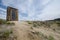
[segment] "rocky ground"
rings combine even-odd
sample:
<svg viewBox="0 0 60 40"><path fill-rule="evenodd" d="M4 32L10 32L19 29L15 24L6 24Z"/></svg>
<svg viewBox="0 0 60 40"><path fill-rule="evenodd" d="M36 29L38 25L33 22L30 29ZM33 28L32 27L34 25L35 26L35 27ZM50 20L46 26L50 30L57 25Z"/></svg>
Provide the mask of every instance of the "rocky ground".
<svg viewBox="0 0 60 40"><path fill-rule="evenodd" d="M12 30L13 25L9 25L8 23L8 25L4 24L0 24L0 40L16 40L15 35L13 35L13 28Z"/></svg>
<svg viewBox="0 0 60 40"><path fill-rule="evenodd" d="M60 27L58 27L56 28L56 25L54 24L54 25L52 25L53 27L44 27L44 26L39 26L38 25L37 26L35 25L35 26L33 26L34 24L33 25L28 23L28 22L21 21L21 22L15 22L15 26L13 27L13 30L14 30L14 35L16 35L17 36L17 40L60 40L60 30L58 28L60 28ZM57 29L58 29L58 30Z"/></svg>
<svg viewBox="0 0 60 40"><path fill-rule="evenodd" d="M56 24L57 23L52 22L54 23L49 22L45 23L47 22L37 22L39 21L35 22L31 21L30 22L26 21L13 21L15 22L12 22L16 24L11 26L12 25L8 26L10 25L0 25L0 40L56 40L60 40L60 26L59 21L59 23L58 23L59 25ZM8 31L7 32L7 30L8 30ZM12 31L11 32L11 30L12 30ZM5 36L4 37L4 35L5 35ZM7 39L5 39L5 38L6 38Z"/></svg>

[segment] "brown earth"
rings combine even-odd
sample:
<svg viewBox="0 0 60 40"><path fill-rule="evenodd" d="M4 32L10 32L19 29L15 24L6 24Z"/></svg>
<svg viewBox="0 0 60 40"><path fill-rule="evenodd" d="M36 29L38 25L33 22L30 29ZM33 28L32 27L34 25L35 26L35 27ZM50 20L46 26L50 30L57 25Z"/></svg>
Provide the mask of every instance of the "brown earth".
<svg viewBox="0 0 60 40"><path fill-rule="evenodd" d="M58 33L54 31L51 29L43 27L35 28L36 27L31 27L31 25L30 25L26 22L25 21L21 21L19 22L15 21L14 24L15 22L15 26L13 26L13 34L17 36L17 40L50 40L50 39L47 38L50 36L54 37L55 38L51 40L54 40L60 40L60 33Z"/></svg>

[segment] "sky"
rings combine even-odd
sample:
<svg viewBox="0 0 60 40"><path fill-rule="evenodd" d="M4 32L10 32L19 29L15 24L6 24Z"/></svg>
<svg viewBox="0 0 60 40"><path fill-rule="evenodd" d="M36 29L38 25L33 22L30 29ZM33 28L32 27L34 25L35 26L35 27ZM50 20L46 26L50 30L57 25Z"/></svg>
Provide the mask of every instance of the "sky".
<svg viewBox="0 0 60 40"><path fill-rule="evenodd" d="M35 20L39 21L42 20L40 21L48 20L52 20L58 18L60 18L60 0L0 0L0 18L6 19L6 15L7 11L6 11L8 6L18 9L18 15L19 13L18 17L19 15L19 20L28 20L37 21Z"/></svg>

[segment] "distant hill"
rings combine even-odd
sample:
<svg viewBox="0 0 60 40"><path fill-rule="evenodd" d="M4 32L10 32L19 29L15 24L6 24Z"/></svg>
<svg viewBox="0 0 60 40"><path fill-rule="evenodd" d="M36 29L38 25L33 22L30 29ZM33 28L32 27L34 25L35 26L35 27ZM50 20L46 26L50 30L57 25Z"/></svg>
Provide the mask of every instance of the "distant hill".
<svg viewBox="0 0 60 40"><path fill-rule="evenodd" d="M53 19L59 21L60 21L60 18L56 18L58 19Z"/></svg>

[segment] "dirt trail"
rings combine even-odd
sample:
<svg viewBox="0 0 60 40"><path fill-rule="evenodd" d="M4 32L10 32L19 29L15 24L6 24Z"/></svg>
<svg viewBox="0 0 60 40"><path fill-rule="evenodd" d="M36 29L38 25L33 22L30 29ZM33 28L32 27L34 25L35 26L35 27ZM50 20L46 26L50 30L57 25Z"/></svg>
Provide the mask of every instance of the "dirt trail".
<svg viewBox="0 0 60 40"><path fill-rule="evenodd" d="M26 22L15 22L15 25L13 29L14 30L14 34L17 36L17 40L29 40L29 38L27 36L27 30L30 28L28 27Z"/></svg>
<svg viewBox="0 0 60 40"><path fill-rule="evenodd" d="M13 27L14 35L18 36L17 37L17 40L40 40L40 38L36 35L35 35L28 30L30 30L30 26L25 22L15 22L15 26Z"/></svg>

